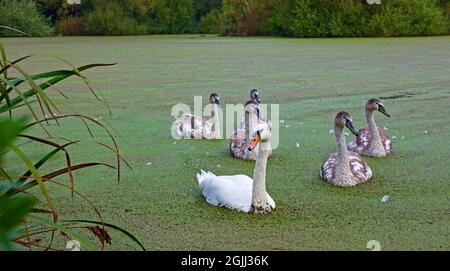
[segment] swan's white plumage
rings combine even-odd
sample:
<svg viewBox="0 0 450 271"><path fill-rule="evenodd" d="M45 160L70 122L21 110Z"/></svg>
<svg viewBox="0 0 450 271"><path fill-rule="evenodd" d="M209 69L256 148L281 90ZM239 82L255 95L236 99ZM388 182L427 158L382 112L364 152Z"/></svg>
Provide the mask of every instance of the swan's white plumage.
<svg viewBox="0 0 450 271"><path fill-rule="evenodd" d="M245 212L250 212L251 208L252 194L253 179L245 175L221 176L217 176L211 172L206 172L201 169L201 174L197 174L197 178L200 190L202 195L209 204L220 207L224 207ZM268 193L266 192L269 204L273 208L275 208L275 203Z"/></svg>

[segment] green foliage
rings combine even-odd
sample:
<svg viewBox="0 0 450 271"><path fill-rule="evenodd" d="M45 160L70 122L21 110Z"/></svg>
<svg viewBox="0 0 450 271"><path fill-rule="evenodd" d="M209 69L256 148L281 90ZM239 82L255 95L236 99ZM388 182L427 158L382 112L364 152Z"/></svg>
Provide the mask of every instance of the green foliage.
<svg viewBox="0 0 450 271"><path fill-rule="evenodd" d="M201 18L199 30L200 30L200 33L204 33L209 34L220 33L224 31L222 31L223 21L223 17L221 11L217 9L214 9L209 13L205 16Z"/></svg>
<svg viewBox="0 0 450 271"><path fill-rule="evenodd" d="M222 0L193 0L193 7L195 15L195 20L197 21L201 21L203 17L208 15L208 14L214 10L220 10L221 8Z"/></svg>
<svg viewBox="0 0 450 271"><path fill-rule="evenodd" d="M37 3L38 9L44 16L48 18L54 23L59 20L61 19L61 15L63 14L65 9L67 6L67 1L63 0L36 0L35 2Z"/></svg>
<svg viewBox="0 0 450 271"><path fill-rule="evenodd" d="M12 250L13 248L11 241L16 235L16 231L18 227L23 221L26 216L31 212L32 208L36 205L36 201L32 197L25 195L20 195L16 197L7 197L2 195L4 190L10 187L3 185L0 188L0 250ZM5 127L0 126L0 130Z"/></svg>
<svg viewBox="0 0 450 271"><path fill-rule="evenodd" d="M339 37L386 36L443 35L450 33L450 0L382 0L380 5L370 5L364 0L190 0L100 0L82 1L82 5L68 5L65 0L35 0L39 11L53 23L63 35L130 35L153 34L204 33L218 33L224 35L266 35L300 37ZM47 35L51 32L47 20L36 12L36 6L32 0L6 0L1 2L17 5L28 5L27 10L34 10L30 13L24 11L11 13L7 16L0 16L0 25L7 20L16 22L10 17L18 17L26 23L2 24L28 32L29 26L34 25L31 35ZM15 33L4 28L0 33ZM47 28L35 27L43 24ZM0 7L0 15L4 14ZM34 23L39 20L44 22Z"/></svg>
<svg viewBox="0 0 450 271"><path fill-rule="evenodd" d="M48 20L38 12L35 2L32 0L2 0L0 3L0 25L2 25L20 30L34 36L47 36L53 34L53 29L49 25ZM6 36L17 35L17 33L8 29L2 28L0 31L0 36Z"/></svg>
<svg viewBox="0 0 450 271"><path fill-rule="evenodd" d="M147 18L150 31L150 33L165 34L189 33L195 31L194 14L192 6L192 0L155 0L155 8L151 12Z"/></svg>
<svg viewBox="0 0 450 271"><path fill-rule="evenodd" d="M364 24L365 15L361 1L347 0L340 1L326 0L319 0L315 1L309 0L299 0L295 9L295 13L292 24L288 28L292 33L293 36L300 37L323 37L334 36L338 37L347 36L357 36L359 35Z"/></svg>
<svg viewBox="0 0 450 271"><path fill-rule="evenodd" d="M134 35L156 33L154 34L165 33L186 33L195 32L194 14L192 0L112 0L94 0L91 4L91 11L87 12L85 23L85 33L91 35Z"/></svg>
<svg viewBox="0 0 450 271"><path fill-rule="evenodd" d="M450 32L450 1L448 1L443 8L444 8L444 15L446 16L447 22L447 28Z"/></svg>
<svg viewBox="0 0 450 271"><path fill-rule="evenodd" d="M133 35L146 34L147 30L146 26L138 23L138 22L127 14L118 1L96 0L93 4L93 11L86 16L85 28L86 34L93 35Z"/></svg>
<svg viewBox="0 0 450 271"><path fill-rule="evenodd" d="M35 200L29 196L24 195L20 195L17 197L12 198L4 196L4 192L12 188L11 184L4 181L8 179L3 170L0 171L0 250L11 250L12 248L10 240L14 237L17 226L22 222L26 215L30 212L32 207L36 204ZM13 121L8 119L0 119L0 169L2 161L1 159L6 148L11 144L12 144L19 134L23 131L25 124L24 120Z"/></svg>
<svg viewBox="0 0 450 271"><path fill-rule="evenodd" d="M248 0L244 1L240 0L223 0L223 14L225 17L224 21L226 34L241 35L263 35L267 34L267 19L272 12L275 4L275 0Z"/></svg>
<svg viewBox="0 0 450 271"><path fill-rule="evenodd" d="M270 35L279 36L292 36L292 32L290 29L293 23L295 15L295 11L297 0L286 0L282 1L276 6L271 15L268 19L268 31Z"/></svg>
<svg viewBox="0 0 450 271"><path fill-rule="evenodd" d="M7 146L13 142L13 141L17 136L23 129L24 124L23 121L13 121L15 122L8 120L0 119L0 154L2 154L4 150ZM1 181L1 177L0 175L0 179ZM1 164L1 159L0 162Z"/></svg>
<svg viewBox="0 0 450 271"><path fill-rule="evenodd" d="M251 35L268 33L272 35L302 37L346 37L369 36L399 36L422 35L440 35L449 33L449 12L445 12L449 7L448 1L441 1L429 0L400 0L382 1L380 5L368 5L365 1L355 0L344 0L340 1L330 0L296 0L274 1L266 0L255 3L251 1L225 0L223 6L224 22L231 24L226 30L227 34ZM256 18L260 18L257 24L258 30L252 25Z"/></svg>
<svg viewBox="0 0 450 271"><path fill-rule="evenodd" d="M405 36L428 35L440 35L448 33L448 22L441 9L440 10L434 1L430 1L424 0L420 1L398 0L392 0L381 6L379 10L371 18L367 26L368 30L366 35L375 36Z"/></svg>

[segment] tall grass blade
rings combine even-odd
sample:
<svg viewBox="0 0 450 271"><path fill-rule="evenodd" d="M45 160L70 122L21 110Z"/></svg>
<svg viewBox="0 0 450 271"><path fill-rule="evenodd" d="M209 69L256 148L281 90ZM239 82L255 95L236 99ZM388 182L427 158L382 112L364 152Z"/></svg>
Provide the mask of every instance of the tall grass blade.
<svg viewBox="0 0 450 271"><path fill-rule="evenodd" d="M17 29L3 25L0 25L0 28L2 28L10 30L18 33L24 35L29 36L31 37L32 35Z"/></svg>
<svg viewBox="0 0 450 271"><path fill-rule="evenodd" d="M35 180L41 191L46 200L49 207L55 213L56 213L51 199L49 194L39 173L27 156L18 148L14 145L10 143L8 147L24 162L24 163L32 173L35 178Z"/></svg>
<svg viewBox="0 0 450 271"><path fill-rule="evenodd" d="M70 170L74 171L85 168L102 165L110 168L115 169L116 168L112 166L104 163L82 163L84 164L80 164L72 166ZM59 170L57 170L46 175L45 175L41 178L43 182L45 182L63 174L67 173L69 169L67 167ZM35 179L28 182L14 192L14 194L17 194L22 192L26 190L39 184L37 180Z"/></svg>

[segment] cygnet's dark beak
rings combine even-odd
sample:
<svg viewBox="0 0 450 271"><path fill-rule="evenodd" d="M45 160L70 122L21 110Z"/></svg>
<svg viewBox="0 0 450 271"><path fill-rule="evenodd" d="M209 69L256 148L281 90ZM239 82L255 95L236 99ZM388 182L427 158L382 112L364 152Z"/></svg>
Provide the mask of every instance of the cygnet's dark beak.
<svg viewBox="0 0 450 271"><path fill-rule="evenodd" d="M358 136L358 132L355 129L351 120L346 120L346 127L356 136Z"/></svg>
<svg viewBox="0 0 450 271"><path fill-rule="evenodd" d="M390 117L390 114L388 114L384 106L383 105L379 105L378 111L383 114L387 116L388 117Z"/></svg>

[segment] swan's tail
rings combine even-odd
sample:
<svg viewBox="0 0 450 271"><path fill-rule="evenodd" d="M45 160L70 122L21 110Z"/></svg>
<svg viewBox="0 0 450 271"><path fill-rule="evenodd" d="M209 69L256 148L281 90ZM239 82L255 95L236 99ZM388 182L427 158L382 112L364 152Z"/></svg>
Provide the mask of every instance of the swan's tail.
<svg viewBox="0 0 450 271"><path fill-rule="evenodd" d="M202 183L202 182L206 180L207 179L215 178L217 176L213 173L209 171L207 172L205 172L205 171L201 169L200 172L201 170L200 175L198 172L197 174L197 178L200 188Z"/></svg>
<svg viewBox="0 0 450 271"><path fill-rule="evenodd" d="M203 170L201 168L201 174L197 173L197 178L199 186L200 186L203 181L204 181L207 176L207 173Z"/></svg>

